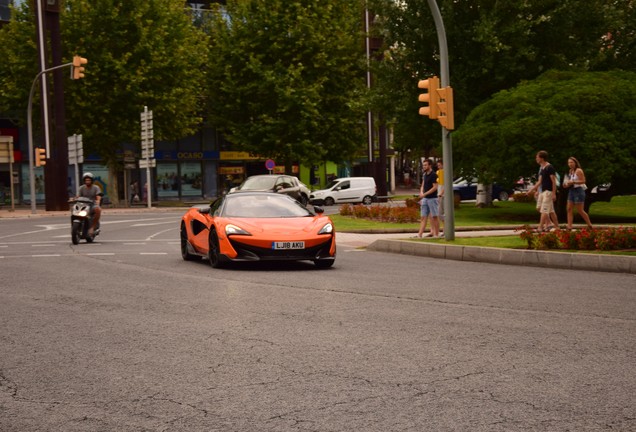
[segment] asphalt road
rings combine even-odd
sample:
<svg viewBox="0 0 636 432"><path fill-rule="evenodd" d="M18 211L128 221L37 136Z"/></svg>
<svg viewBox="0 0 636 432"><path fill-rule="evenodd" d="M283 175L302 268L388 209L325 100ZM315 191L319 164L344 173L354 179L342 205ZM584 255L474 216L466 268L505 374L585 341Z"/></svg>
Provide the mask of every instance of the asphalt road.
<svg viewBox="0 0 636 432"><path fill-rule="evenodd" d="M204 262L182 262L178 242L178 213L107 215L96 243L71 246L67 217L0 219L0 431L605 431L636 431L636 275L505 266L376 253L355 247L354 237L340 236L337 261L333 269L317 270L311 263L243 265L217 271Z"/></svg>

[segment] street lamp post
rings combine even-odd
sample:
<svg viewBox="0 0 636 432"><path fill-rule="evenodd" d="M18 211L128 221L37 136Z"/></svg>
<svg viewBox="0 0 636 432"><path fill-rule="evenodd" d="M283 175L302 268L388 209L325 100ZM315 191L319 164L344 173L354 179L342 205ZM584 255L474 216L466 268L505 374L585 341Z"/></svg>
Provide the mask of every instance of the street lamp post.
<svg viewBox="0 0 636 432"><path fill-rule="evenodd" d="M453 179L453 172L452 149L450 135L450 131L442 126L442 136L444 171L444 186L446 190L444 192L444 235L446 240L454 240L455 236L454 209L453 190L452 191ZM440 53L440 64L441 86L443 88L450 86L448 53L447 42L442 16L435 0L427 0L434 19L438 37Z"/></svg>

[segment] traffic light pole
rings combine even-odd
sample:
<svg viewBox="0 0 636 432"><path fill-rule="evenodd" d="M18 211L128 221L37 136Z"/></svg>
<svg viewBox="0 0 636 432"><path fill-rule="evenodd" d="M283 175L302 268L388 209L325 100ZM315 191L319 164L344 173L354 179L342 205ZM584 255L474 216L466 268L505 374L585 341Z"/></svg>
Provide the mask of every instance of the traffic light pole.
<svg viewBox="0 0 636 432"><path fill-rule="evenodd" d="M444 196L443 200L444 206L444 234L445 240L455 240L454 202L453 186L453 173L452 150L450 132L451 131L442 126L443 164L444 162ZM435 0L427 0L434 19L438 37L440 53L440 68L441 88L450 87L448 53L447 42L442 16Z"/></svg>
<svg viewBox="0 0 636 432"><path fill-rule="evenodd" d="M68 63L66 64L60 65L47 69L43 70L37 74L32 84L29 95L27 114L28 138L29 166L30 191L31 203L31 213L36 215L35 179L34 162L35 155L33 143L32 122L32 101L35 88L40 77L44 74L48 72L70 66L73 66L73 63ZM49 156L49 146L47 140L46 145L46 155Z"/></svg>

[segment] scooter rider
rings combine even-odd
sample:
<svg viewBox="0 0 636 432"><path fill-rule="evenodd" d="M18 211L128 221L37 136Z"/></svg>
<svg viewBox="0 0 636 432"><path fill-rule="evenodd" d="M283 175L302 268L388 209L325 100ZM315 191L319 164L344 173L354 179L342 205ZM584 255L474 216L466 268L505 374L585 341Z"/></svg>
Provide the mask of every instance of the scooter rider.
<svg viewBox="0 0 636 432"><path fill-rule="evenodd" d="M98 225L101 214L101 210L100 205L102 197L102 192L98 185L94 185L94 177L92 173L88 172L83 175L84 184L78 189L78 197L90 198L94 203L92 207L92 215L93 213L92 225L89 229L88 234L92 236L95 229Z"/></svg>

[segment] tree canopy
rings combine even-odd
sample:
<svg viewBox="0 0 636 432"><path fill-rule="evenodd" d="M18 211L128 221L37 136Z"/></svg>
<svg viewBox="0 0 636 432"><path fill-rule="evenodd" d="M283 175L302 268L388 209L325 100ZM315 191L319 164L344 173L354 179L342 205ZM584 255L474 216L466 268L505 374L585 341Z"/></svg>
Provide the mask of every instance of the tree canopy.
<svg viewBox="0 0 636 432"><path fill-rule="evenodd" d="M612 0L542 0L530 1L460 0L438 0L443 16L448 42L451 85L454 89L456 124L459 128L470 112L496 92L513 87L523 80L531 80L551 69L603 71L618 68L634 70L634 42L636 38L635 2ZM417 115L417 80L433 75L439 75L439 51L436 31L427 0L411 0L400 2L389 0L371 0L372 9L377 15L376 31L385 41L385 63L378 67L377 99L384 100L381 105L400 124L417 126L396 129L395 139L397 148L407 148L419 140L423 149L439 144L439 125ZM436 125L435 129L418 125L418 121Z"/></svg>
<svg viewBox="0 0 636 432"><path fill-rule="evenodd" d="M99 154L111 166L117 163L117 154L124 142L140 142L139 114L145 105L154 112L155 139L176 139L194 131L200 123L200 112L203 100L200 96L204 75L207 48L206 35L194 26L182 3L169 0L153 0L138 2L119 0L66 0L61 14L62 44L64 62L70 62L75 53L88 59L84 79L65 82L67 129L69 133L83 133L85 152ZM24 2L14 15L10 23L0 30L0 74L1 110L14 114L17 120L25 121L26 102L31 84L39 69L33 13L29 6L31 2Z"/></svg>
<svg viewBox="0 0 636 432"><path fill-rule="evenodd" d="M292 160L313 164L324 160L341 161L350 159L364 143L363 107L364 77L362 17L361 2L357 1L261 0L229 1L226 6L218 9L208 26L210 37L210 61L208 67L209 105L210 121L223 132L238 149L288 162Z"/></svg>
<svg viewBox="0 0 636 432"><path fill-rule="evenodd" d="M510 90L501 91L473 111L459 130L453 135L454 161L459 169L474 170L484 182L505 179L511 181L521 176L529 176L536 173L535 153L540 150L548 151L551 163L562 173L567 170L567 157L574 156L582 163L590 186L611 181L618 193L636 193L633 175L636 169L636 73L623 71L603 72L567 72L549 71L535 80L525 82Z"/></svg>

